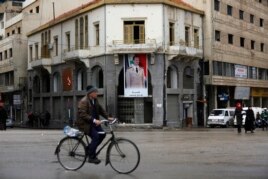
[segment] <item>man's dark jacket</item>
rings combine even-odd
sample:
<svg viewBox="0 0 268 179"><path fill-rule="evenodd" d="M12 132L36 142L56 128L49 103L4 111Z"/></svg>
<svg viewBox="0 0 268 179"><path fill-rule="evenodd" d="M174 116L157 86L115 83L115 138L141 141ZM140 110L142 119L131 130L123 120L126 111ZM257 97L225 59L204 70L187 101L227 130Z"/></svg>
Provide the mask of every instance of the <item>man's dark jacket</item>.
<svg viewBox="0 0 268 179"><path fill-rule="evenodd" d="M79 130L85 132L83 133L88 134L90 133L90 129L93 123L93 119L94 120L92 116L93 114L93 107L88 97L86 96L79 101L78 106L77 118L75 122L75 124L78 128ZM100 115L107 119L108 117L108 115L101 105L99 103L95 98L94 103L96 107L97 116L96 119L100 119L99 118Z"/></svg>

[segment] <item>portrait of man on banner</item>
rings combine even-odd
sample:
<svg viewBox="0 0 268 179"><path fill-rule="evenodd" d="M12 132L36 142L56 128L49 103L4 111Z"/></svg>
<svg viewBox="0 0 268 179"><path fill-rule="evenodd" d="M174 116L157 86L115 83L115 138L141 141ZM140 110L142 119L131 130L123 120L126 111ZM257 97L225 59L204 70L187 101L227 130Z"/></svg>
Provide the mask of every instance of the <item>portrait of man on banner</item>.
<svg viewBox="0 0 268 179"><path fill-rule="evenodd" d="M125 96L134 97L143 97L148 95L147 84L147 55L145 54L127 54L129 55L125 55Z"/></svg>

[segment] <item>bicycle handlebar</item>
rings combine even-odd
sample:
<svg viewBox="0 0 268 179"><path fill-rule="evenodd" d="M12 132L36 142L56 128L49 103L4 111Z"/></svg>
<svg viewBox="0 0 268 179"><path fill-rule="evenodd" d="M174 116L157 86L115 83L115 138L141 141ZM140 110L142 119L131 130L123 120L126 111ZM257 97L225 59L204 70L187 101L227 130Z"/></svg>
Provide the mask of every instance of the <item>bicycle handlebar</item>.
<svg viewBox="0 0 268 179"><path fill-rule="evenodd" d="M107 123L105 124L109 123L107 124L112 125L119 119L115 118L111 121L106 119L101 120L101 123Z"/></svg>

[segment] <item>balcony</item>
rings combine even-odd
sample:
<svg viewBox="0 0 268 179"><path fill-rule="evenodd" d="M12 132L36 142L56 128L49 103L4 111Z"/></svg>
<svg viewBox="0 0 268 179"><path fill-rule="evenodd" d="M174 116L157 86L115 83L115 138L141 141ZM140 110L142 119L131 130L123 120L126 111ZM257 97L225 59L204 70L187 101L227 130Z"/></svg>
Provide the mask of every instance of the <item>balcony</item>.
<svg viewBox="0 0 268 179"><path fill-rule="evenodd" d="M89 67L88 60L85 59L88 59L91 55L92 57L92 52L90 51L93 51L88 48L80 49L75 48L71 48L69 49L65 49L63 53L63 59L65 62L72 61L77 61L77 62L79 61L84 62L87 67Z"/></svg>
<svg viewBox="0 0 268 179"><path fill-rule="evenodd" d="M6 72L13 71L15 67L14 66L14 62L12 58L10 59L8 59L0 61L0 73L5 73Z"/></svg>
<svg viewBox="0 0 268 179"><path fill-rule="evenodd" d="M136 43L129 44L123 42L125 41L121 40L114 40L112 45L111 47L111 51L114 53L152 53L156 51L157 50L157 46L156 41L155 39L146 39L141 42L142 41L140 41Z"/></svg>
<svg viewBox="0 0 268 179"><path fill-rule="evenodd" d="M187 44L184 42L180 42L169 46L167 49L167 51L168 59L171 60L175 58L191 58L195 59L195 58L199 59L203 57L203 50L201 46L195 46Z"/></svg>
<svg viewBox="0 0 268 179"><path fill-rule="evenodd" d="M43 68L47 69L50 74L51 72L52 59L50 58L39 58L41 59L37 59L35 60L30 62L31 67L34 68Z"/></svg>

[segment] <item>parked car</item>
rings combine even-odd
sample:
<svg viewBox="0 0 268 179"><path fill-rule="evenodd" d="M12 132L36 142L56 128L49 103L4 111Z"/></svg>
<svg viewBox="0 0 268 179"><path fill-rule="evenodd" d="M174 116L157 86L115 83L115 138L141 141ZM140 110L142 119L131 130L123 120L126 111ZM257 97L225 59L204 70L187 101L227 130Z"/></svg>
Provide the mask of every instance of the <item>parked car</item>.
<svg viewBox="0 0 268 179"><path fill-rule="evenodd" d="M14 121L10 118L9 117L6 121L6 127L8 127L13 128L14 126Z"/></svg>
<svg viewBox="0 0 268 179"><path fill-rule="evenodd" d="M233 125L233 118L235 109L233 108L222 108L218 109L213 109L210 114L207 121L207 125L210 127L214 127L218 126L223 127L228 127Z"/></svg>
<svg viewBox="0 0 268 179"><path fill-rule="evenodd" d="M242 119L243 117L242 121L242 125L244 126L246 117L246 112L248 109L248 107L243 107L242 114ZM252 107L252 109L254 113L255 119L256 119L257 112L259 112L261 115L263 108L259 107ZM237 126L237 121L235 116L234 121L234 126Z"/></svg>

